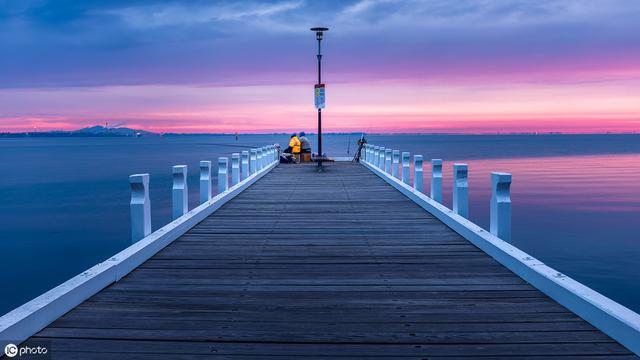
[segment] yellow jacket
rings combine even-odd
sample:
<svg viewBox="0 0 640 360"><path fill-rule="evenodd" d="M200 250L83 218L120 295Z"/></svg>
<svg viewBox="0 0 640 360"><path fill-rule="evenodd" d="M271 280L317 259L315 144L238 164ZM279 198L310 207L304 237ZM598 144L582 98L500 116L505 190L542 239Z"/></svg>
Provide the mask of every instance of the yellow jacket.
<svg viewBox="0 0 640 360"><path fill-rule="evenodd" d="M290 139L289 146L292 149L292 153L300 153L301 151L301 143L297 136L295 136Z"/></svg>

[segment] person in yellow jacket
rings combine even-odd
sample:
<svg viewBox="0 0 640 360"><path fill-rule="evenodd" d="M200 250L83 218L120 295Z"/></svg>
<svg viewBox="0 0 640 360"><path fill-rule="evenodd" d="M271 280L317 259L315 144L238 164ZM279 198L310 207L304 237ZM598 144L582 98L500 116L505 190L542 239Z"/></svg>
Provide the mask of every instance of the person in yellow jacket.
<svg viewBox="0 0 640 360"><path fill-rule="evenodd" d="M286 153L290 153L297 157L301 151L301 143L295 132L291 137L290 140L288 147L284 152Z"/></svg>

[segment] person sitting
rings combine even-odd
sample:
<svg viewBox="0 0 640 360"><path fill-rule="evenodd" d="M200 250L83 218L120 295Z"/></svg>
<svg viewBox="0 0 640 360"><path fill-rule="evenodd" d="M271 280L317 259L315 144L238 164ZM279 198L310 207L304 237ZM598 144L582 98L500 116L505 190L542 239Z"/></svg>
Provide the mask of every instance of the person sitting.
<svg viewBox="0 0 640 360"><path fill-rule="evenodd" d="M295 133L293 134L292 134L290 139L289 146L285 149L283 153L286 154L290 154L294 161L297 160L299 153L300 155L301 148L301 144L299 139L298 138L296 133Z"/></svg>
<svg viewBox="0 0 640 360"><path fill-rule="evenodd" d="M299 134L299 138L301 145L301 153L310 153L312 152L311 145L309 140L306 136L305 132L300 132Z"/></svg>

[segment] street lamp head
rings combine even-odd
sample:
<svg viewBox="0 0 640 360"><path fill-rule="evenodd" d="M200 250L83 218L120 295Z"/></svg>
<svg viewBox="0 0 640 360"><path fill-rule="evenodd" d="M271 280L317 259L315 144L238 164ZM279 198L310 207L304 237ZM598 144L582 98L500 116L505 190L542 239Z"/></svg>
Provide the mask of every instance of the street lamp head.
<svg viewBox="0 0 640 360"><path fill-rule="evenodd" d="M310 30L316 32L316 36L317 40L322 40L323 34L324 31L328 31L329 29L325 27L315 27L310 29Z"/></svg>

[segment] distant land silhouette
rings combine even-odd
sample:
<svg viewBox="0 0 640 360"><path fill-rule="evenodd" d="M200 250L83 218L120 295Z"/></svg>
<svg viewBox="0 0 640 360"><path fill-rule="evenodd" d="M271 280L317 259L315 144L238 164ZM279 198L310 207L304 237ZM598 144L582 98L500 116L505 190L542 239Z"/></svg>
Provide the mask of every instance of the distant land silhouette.
<svg viewBox="0 0 640 360"><path fill-rule="evenodd" d="M0 137L122 137L151 136L160 135L157 133L124 127L107 127L99 125L68 131L62 131L58 130L54 131L28 132L0 133Z"/></svg>
<svg viewBox="0 0 640 360"><path fill-rule="evenodd" d="M99 125L92 126L68 131L63 130L20 132L0 132L0 138L15 137L130 137L153 136L217 136L240 135L289 135L291 132L255 133L236 133L232 132L224 133L195 133L155 132L125 127L110 127ZM376 135L385 135L389 136L400 135L407 135L456 136L485 135L489 136L502 135L618 135L623 135L638 134L638 132L619 132L585 133L545 132L494 132L472 133L426 132L428 133L411 132L373 133L364 133L365 136ZM344 135L361 136L364 132L326 132L325 135ZM315 132L307 132L308 135L315 135Z"/></svg>

